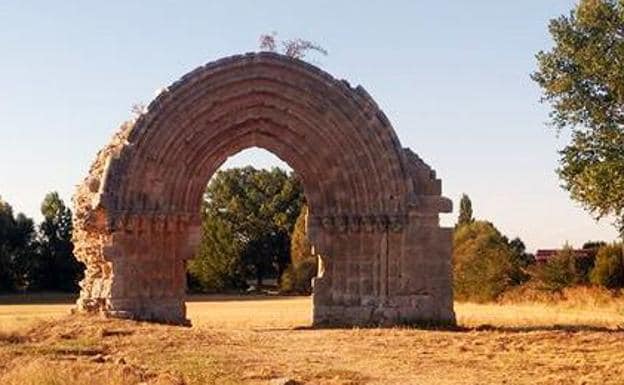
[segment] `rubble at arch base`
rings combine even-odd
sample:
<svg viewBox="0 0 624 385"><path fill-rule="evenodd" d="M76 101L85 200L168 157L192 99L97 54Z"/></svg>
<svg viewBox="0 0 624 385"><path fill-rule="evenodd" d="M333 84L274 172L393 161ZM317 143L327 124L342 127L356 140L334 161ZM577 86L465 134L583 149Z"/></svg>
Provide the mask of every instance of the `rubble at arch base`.
<svg viewBox="0 0 624 385"><path fill-rule="evenodd" d="M451 211L451 201L441 196L441 184L434 171L409 149L403 149L387 118L361 85L355 88L302 61L267 52L223 58L192 71L159 95L136 121L124 124L108 146L99 152L87 176L74 195L74 239L76 256L87 266L76 310L118 317L188 325L185 305L186 263L195 253L200 240L202 194L208 180L228 156L251 146L266 148L290 164L301 177L310 207L308 234L321 260L319 272L313 283L313 325L388 325L423 322L454 324L451 261L452 230L439 226L439 213Z"/></svg>

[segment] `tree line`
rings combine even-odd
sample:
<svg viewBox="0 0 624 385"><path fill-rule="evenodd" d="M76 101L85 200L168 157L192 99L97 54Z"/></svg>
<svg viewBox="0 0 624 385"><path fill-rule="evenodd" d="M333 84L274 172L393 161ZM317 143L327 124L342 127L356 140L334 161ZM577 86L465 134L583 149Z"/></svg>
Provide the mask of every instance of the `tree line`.
<svg viewBox="0 0 624 385"><path fill-rule="evenodd" d="M453 269L455 297L459 300L479 302L486 302L498 300L509 291L520 288L548 292L559 292L569 287L581 285L591 285L598 286L611 290L624 288L624 265L623 244L619 242L608 244L604 242L586 242L582 248L589 252L579 255L571 246L566 245L553 256L538 264L534 255L527 253L524 243L518 237L510 240L499 231L491 222L474 219L470 198L464 194L461 200L458 221L454 231L453 250Z"/></svg>
<svg viewBox="0 0 624 385"><path fill-rule="evenodd" d="M219 171L207 186L203 211L202 241L196 256L188 265L189 287L194 292L222 292L243 291L252 286L261 289L266 278L276 279L282 293L311 293L311 280L317 273L317 258L307 237L306 220L308 211L301 184L295 174L277 168L262 170L247 167ZM610 289L624 288L624 258L622 243L588 242L583 248L594 250L594 258L579 258L571 247L566 246L555 256L542 263L537 263L520 238L508 239L491 222L475 219L471 199L466 194L461 198L458 220L454 233L453 263L454 287L456 299L482 302L496 300L510 290L521 287L555 292L574 285L597 285ZM22 214L15 215L7 202L0 200L0 292L10 292L43 290L76 292L84 267L73 256L71 212L56 192L47 195L41 205L42 221L37 227L31 219Z"/></svg>
<svg viewBox="0 0 624 385"><path fill-rule="evenodd" d="M42 222L36 226L33 220L21 213L15 215L12 206L0 198L0 292L51 291L75 292L78 288L78 282L82 279L84 266L76 260L73 254L72 231L72 213L55 191L46 195L41 205Z"/></svg>

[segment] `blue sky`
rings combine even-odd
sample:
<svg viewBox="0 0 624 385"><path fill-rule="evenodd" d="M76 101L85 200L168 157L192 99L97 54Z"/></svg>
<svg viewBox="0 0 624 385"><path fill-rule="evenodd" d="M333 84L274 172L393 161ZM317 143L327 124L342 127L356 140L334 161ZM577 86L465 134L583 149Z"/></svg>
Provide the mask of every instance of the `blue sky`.
<svg viewBox="0 0 624 385"><path fill-rule="evenodd" d="M45 1L5 0L0 5L0 195L18 210L39 218L39 205L46 192L56 189L68 202L76 185L83 178L97 150L104 145L121 122L129 117L132 103L150 101L158 88L166 86L193 68L226 55L257 50L258 35L275 30L283 38L300 37L316 41L329 51L329 56L309 58L335 76L364 86L389 116L404 146L411 147L436 169L443 182L444 193L456 202L463 191L471 196L477 217L491 220L508 236L522 236L530 249L561 246L565 241L577 246L590 239L612 240L617 236L609 221L597 223L562 191L555 173L558 150L566 141L545 125L549 107L539 104L539 90L528 77L535 67L534 53L550 46L547 21L573 8L575 1L551 0L500 1L496 0L384 1L104 1ZM263 151L248 150L232 159L227 165L251 164L260 168L278 163L275 157ZM452 224L457 213L443 217L444 224Z"/></svg>

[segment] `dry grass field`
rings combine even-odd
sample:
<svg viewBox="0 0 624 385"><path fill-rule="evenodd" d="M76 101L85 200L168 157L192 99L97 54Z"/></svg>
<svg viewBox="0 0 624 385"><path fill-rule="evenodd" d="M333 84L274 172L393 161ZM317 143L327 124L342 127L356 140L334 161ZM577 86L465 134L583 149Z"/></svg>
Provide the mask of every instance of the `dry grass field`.
<svg viewBox="0 0 624 385"><path fill-rule="evenodd" d="M291 378L303 384L549 384L624 384L624 307L615 306L577 307L530 304L516 305L456 304L459 326L458 330L420 330L415 328L325 329L309 329L310 303L308 298L210 298L195 298L187 305L194 326L190 328L176 327L90 317L67 317L71 304L0 304L0 385L23 385L202 384L269 384L279 378Z"/></svg>

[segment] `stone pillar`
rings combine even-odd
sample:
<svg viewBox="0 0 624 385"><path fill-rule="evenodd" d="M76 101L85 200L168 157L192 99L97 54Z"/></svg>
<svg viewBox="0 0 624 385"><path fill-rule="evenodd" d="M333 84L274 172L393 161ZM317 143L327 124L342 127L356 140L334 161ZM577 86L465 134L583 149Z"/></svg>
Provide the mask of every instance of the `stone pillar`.
<svg viewBox="0 0 624 385"><path fill-rule="evenodd" d="M412 211L408 216L408 220L401 232L396 232L389 253L391 259L396 261L397 271L392 272L391 279L393 283L391 305L397 310L400 321L445 324L454 325L456 321L453 306L452 275L452 229L439 227L437 212L433 214L420 211Z"/></svg>
<svg viewBox="0 0 624 385"><path fill-rule="evenodd" d="M453 310L451 276L451 230L438 227L437 217L413 212L408 215L381 215L362 217L329 217L317 218L310 221L309 234L322 261L319 276L313 280L313 325L380 325L430 323L455 324L455 318Z"/></svg>
<svg viewBox="0 0 624 385"><path fill-rule="evenodd" d="M100 311L112 317L127 318L178 324L187 324L185 302L186 280L186 261L192 257L199 242L200 228L196 218L181 214L124 214L115 219L114 228L108 242L104 245L102 253L104 258L110 266L109 288L98 301L102 303ZM86 302L89 298L82 298L92 294L83 291L81 301Z"/></svg>

